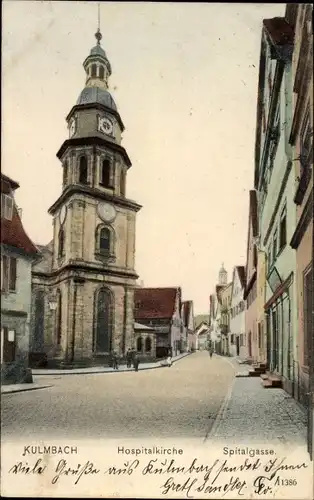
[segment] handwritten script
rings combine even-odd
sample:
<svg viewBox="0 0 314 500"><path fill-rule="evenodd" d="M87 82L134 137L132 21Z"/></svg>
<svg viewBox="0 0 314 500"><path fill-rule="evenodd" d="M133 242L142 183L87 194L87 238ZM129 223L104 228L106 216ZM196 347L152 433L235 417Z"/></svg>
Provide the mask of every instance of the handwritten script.
<svg viewBox="0 0 314 500"><path fill-rule="evenodd" d="M256 497L272 494L277 488L286 487L295 487L298 483L298 472L309 467L305 462L292 462L286 457L274 457L270 459L252 458L237 460L236 464L232 458L224 459L215 459L208 463L202 463L197 457L187 464L180 463L180 459L168 458L155 458L142 460L136 459L123 461L121 465L112 465L105 467L90 460L81 463L77 461L70 462L68 457L59 459L56 464L49 463L42 457L34 457L34 461L18 461L9 468L8 473L14 476L45 476L54 485L65 480L70 481L75 487L88 476L91 479L104 477L101 481L105 484L106 476L134 476L135 480L154 477L154 485L156 480L162 496L167 496L180 493L187 498L191 498L195 496L217 493L220 497L232 492L232 499L236 496L245 498L253 492Z"/></svg>

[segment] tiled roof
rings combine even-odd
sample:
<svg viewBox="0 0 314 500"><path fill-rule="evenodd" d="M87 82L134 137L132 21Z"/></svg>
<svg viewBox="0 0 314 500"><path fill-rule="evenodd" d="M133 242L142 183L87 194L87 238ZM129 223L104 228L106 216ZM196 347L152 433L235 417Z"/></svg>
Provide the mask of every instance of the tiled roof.
<svg viewBox="0 0 314 500"><path fill-rule="evenodd" d="M237 271L238 273L242 288L246 287L245 286L246 281L245 272L245 267L243 266L236 266Z"/></svg>
<svg viewBox="0 0 314 500"><path fill-rule="evenodd" d="M39 252L31 240L26 233L24 229L16 207L14 207L12 220L1 218L1 243L11 246L24 251L25 253L30 254L38 255Z"/></svg>
<svg viewBox="0 0 314 500"><path fill-rule="evenodd" d="M36 246L39 250L41 255L41 258L33 264L33 272L47 273L51 272L52 268L53 246L53 239L49 244L45 245L41 245L37 244Z"/></svg>
<svg viewBox="0 0 314 500"><path fill-rule="evenodd" d="M4 174L1 174L1 193L9 194L12 191L10 190L15 190L20 187L18 183L9 177Z"/></svg>
<svg viewBox="0 0 314 500"><path fill-rule="evenodd" d="M24 253L34 255L38 255L39 251L31 240L28 236L25 231L16 206L14 202L12 220L5 219L4 217L1 217L1 243L18 249L23 251ZM1 173L1 193L9 194L11 192L9 188L12 187L11 181L15 187L19 185Z"/></svg>
<svg viewBox="0 0 314 500"><path fill-rule="evenodd" d="M274 45L280 46L293 43L294 35L294 30L283 17L275 17L271 19L264 19L263 24L271 40Z"/></svg>
<svg viewBox="0 0 314 500"><path fill-rule="evenodd" d="M178 288L139 288L134 290L135 314L136 321L143 319L148 319L157 318L161 319L172 318L175 308L176 295L180 289Z"/></svg>

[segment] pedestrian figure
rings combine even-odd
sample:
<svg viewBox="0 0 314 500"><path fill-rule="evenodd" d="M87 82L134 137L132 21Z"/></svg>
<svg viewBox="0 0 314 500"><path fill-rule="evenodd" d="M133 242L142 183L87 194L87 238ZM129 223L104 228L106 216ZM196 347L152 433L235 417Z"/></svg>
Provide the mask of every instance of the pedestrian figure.
<svg viewBox="0 0 314 500"><path fill-rule="evenodd" d="M168 368L169 367L173 366L172 365L172 360L171 356L168 356L167 361Z"/></svg>
<svg viewBox="0 0 314 500"><path fill-rule="evenodd" d="M127 368L131 368L132 360L132 352L129 347L128 351L127 349L126 358Z"/></svg>
<svg viewBox="0 0 314 500"><path fill-rule="evenodd" d="M213 355L213 348L211 347L209 351L210 357L211 359Z"/></svg>
<svg viewBox="0 0 314 500"><path fill-rule="evenodd" d="M169 346L168 351L167 363L168 367L171 367L172 365L172 348L173 347Z"/></svg>
<svg viewBox="0 0 314 500"><path fill-rule="evenodd" d="M139 365L139 357L137 353L135 351L133 359L133 365L136 372L138 371Z"/></svg>
<svg viewBox="0 0 314 500"><path fill-rule="evenodd" d="M118 360L117 353L114 351L113 350L112 357L112 365L114 370L118 370Z"/></svg>

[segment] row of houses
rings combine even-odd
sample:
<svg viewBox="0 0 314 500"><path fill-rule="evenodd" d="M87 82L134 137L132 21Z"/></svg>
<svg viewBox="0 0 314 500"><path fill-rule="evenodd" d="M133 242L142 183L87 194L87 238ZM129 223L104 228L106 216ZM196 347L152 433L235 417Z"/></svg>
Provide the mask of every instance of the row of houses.
<svg viewBox="0 0 314 500"><path fill-rule="evenodd" d="M246 265L234 267L231 284L219 282L210 302L212 331L222 353L236 355L243 359L266 367L267 373L263 376L265 388L280 383L284 389L309 408L309 418L312 414L314 369L313 364L313 34L313 6L306 4L287 4L285 16L263 20L259 70L255 147L254 184L249 194L249 212Z"/></svg>

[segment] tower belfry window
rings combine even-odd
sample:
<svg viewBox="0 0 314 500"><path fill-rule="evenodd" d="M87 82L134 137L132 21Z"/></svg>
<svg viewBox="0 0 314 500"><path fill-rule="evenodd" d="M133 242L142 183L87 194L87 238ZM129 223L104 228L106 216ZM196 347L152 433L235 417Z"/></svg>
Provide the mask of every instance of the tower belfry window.
<svg viewBox="0 0 314 500"><path fill-rule="evenodd" d="M88 171L87 164L87 160L85 156L83 156L80 158L79 169L79 182L85 184L87 184Z"/></svg>
<svg viewBox="0 0 314 500"><path fill-rule="evenodd" d="M102 161L101 165L100 180L100 184L104 186L105 187L111 187L111 174L110 176L111 170L111 163L109 159L107 158Z"/></svg>
<svg viewBox="0 0 314 500"><path fill-rule="evenodd" d="M68 179L68 163L66 160L63 167L63 184L65 185L67 183Z"/></svg>
<svg viewBox="0 0 314 500"><path fill-rule="evenodd" d="M96 64L92 64L91 69L91 77L96 77L97 75L97 68Z"/></svg>
<svg viewBox="0 0 314 500"><path fill-rule="evenodd" d="M99 68L99 78L103 80L104 78L104 73L105 75L104 69L103 65L102 67L101 65Z"/></svg>

